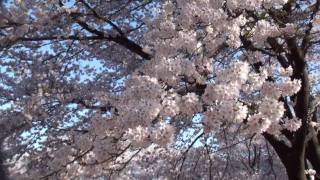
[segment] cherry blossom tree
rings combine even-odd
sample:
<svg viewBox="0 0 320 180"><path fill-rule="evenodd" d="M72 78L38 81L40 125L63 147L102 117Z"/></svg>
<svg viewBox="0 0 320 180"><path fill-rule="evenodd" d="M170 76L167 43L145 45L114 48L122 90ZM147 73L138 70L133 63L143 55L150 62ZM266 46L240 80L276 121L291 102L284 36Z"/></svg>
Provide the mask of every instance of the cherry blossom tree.
<svg viewBox="0 0 320 180"><path fill-rule="evenodd" d="M319 17L320 0L282 0L113 0L104 1L92 0L50 0L46 1L30 0L10 0L0 3L0 125L2 130L0 134L0 175L5 178L20 179L68 179L78 177L93 179L99 178L110 179L189 179L242 179L248 177L252 179L282 179L287 178L291 180L320 179L319 104Z"/></svg>

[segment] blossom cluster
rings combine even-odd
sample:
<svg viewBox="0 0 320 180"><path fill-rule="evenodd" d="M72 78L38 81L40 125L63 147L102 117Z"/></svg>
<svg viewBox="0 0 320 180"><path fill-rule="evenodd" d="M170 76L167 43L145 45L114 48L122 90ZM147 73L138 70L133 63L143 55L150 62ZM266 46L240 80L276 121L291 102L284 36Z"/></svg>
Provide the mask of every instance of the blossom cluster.
<svg viewBox="0 0 320 180"><path fill-rule="evenodd" d="M293 95L300 90L300 81L295 79L291 81L292 67L280 70L281 81L273 81L267 80L275 74L277 67L262 66L259 70L252 68L252 64L258 62L265 63L262 53L255 52L247 52L247 59L241 59L224 66L214 69L213 55L224 43L233 48L239 48L242 43L240 36L244 31L242 27L249 23L253 23L250 29L245 29L251 33L250 38L258 46L264 46L267 38L279 36L283 33L291 33L293 28L289 23L285 28L275 26L272 21L264 19L254 22L244 14L231 18L223 5L233 11L238 9L259 10L273 6L279 7L287 2L286 0L248 1L239 2L232 0L228 1L216 0L212 1L206 0L193 1L189 0L180 0L175 2L166 0L155 21L145 20L150 30L145 37L147 51L153 54L153 58L142 66L130 79L120 101L121 109L119 119L124 120L134 142L150 142L151 128L155 122L182 115L191 115L202 112L204 116L203 124L205 129L209 132L215 131L227 124L246 124L252 132L257 133L270 132L275 134L280 131L285 109L283 103L279 98ZM188 92L188 85L200 84L206 87L201 95L194 92ZM186 83L186 93L180 93ZM210 76L215 77L210 81L205 80ZM137 137L133 133L137 131Z"/></svg>
<svg viewBox="0 0 320 180"><path fill-rule="evenodd" d="M174 128L170 125L163 122L161 122L157 124L156 123L155 127L146 127L138 126L134 128L130 128L127 132L126 136L131 140L131 143L132 147L145 147L149 145L151 144L149 143L154 143L159 145L164 146L171 143L173 141L174 135Z"/></svg>

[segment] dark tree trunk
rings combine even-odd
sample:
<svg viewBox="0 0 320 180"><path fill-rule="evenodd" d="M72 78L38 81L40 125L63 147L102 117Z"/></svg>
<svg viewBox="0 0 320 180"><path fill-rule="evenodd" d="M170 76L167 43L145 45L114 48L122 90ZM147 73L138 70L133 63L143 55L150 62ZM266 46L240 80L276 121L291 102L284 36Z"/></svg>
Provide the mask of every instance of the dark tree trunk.
<svg viewBox="0 0 320 180"><path fill-rule="evenodd" d="M7 170L4 164L5 158L4 152L3 149L4 139L6 138L6 134L7 132L4 126L2 125L4 124L0 124L0 180L9 180L8 173L7 175Z"/></svg>
<svg viewBox="0 0 320 180"><path fill-rule="evenodd" d="M310 141L309 141L306 154L307 158L311 164L312 165L312 169L316 170L316 172L320 173L320 147L318 139L316 135L315 136L314 135Z"/></svg>
<svg viewBox="0 0 320 180"><path fill-rule="evenodd" d="M0 179L3 180L7 180L8 179L6 173L5 167L3 165L3 156L1 152L1 149L0 152Z"/></svg>
<svg viewBox="0 0 320 180"><path fill-rule="evenodd" d="M290 180L307 180L305 173L304 151L300 151L304 149L302 148L295 148L287 146L284 142L279 140L272 135L268 134L269 133L265 133L263 134L265 138L273 147L280 159L284 166L286 170L287 175L289 179Z"/></svg>
<svg viewBox="0 0 320 180"><path fill-rule="evenodd" d="M4 155L2 149L3 142L3 138L0 137L0 180L7 180L9 179L7 175L5 166L4 165Z"/></svg>
<svg viewBox="0 0 320 180"><path fill-rule="evenodd" d="M289 179L290 180L307 180L307 178L305 174L305 160L303 156L302 157L300 156L299 158L299 153L295 152L293 152L293 153L289 155L285 161L283 163L286 169L287 175Z"/></svg>
<svg viewBox="0 0 320 180"><path fill-rule="evenodd" d="M306 167L305 163L308 157L312 165L313 166L319 164L319 160L316 158L318 154L318 148L319 142L313 141L316 139L309 137L312 130L312 127L309 126L309 111L310 85L307 68L304 55L297 43L295 38L288 38L286 42L288 46L288 53L285 55L294 69L292 78L301 80L301 89L297 94L295 98L295 108L296 116L302 121L302 125L298 131L294 132L291 141L292 146L290 147L283 142L268 134L264 136L269 142L277 153L286 169L287 175L290 180L307 180L307 177L305 173ZM311 159L312 156L315 159Z"/></svg>

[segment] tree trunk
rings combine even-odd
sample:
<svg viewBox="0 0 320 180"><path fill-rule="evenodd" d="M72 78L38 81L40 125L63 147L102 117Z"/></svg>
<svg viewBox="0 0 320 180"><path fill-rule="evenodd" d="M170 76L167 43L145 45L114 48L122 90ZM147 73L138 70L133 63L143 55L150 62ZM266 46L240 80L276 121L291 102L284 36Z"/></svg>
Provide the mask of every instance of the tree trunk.
<svg viewBox="0 0 320 180"><path fill-rule="evenodd" d="M2 151L2 143L0 140L0 179L3 180L8 180L7 173L6 175L6 170L3 164L4 158Z"/></svg>
<svg viewBox="0 0 320 180"><path fill-rule="evenodd" d="M316 170L317 173L320 173L320 147L318 139L316 135L314 135L310 141L309 141L306 154L307 158L311 164L313 169Z"/></svg>
<svg viewBox="0 0 320 180"><path fill-rule="evenodd" d="M291 153L293 154L289 155L285 161L283 161L283 163L286 169L287 175L289 180L307 180L307 178L305 174L305 161L303 157L296 157L299 155L296 153Z"/></svg>
<svg viewBox="0 0 320 180"><path fill-rule="evenodd" d="M304 155L305 153L304 148L298 148L290 147L283 142L272 135L267 133L262 134L265 138L272 146L276 152L284 166L285 166L287 175L289 179L290 180L307 180L307 178L305 174L305 164L304 159L305 161Z"/></svg>

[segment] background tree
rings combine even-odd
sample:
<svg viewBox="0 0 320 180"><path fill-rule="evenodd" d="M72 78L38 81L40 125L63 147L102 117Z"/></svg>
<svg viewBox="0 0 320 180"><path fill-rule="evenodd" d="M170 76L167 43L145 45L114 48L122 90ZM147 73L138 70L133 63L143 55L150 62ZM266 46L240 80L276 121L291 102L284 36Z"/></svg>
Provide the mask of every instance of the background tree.
<svg viewBox="0 0 320 180"><path fill-rule="evenodd" d="M213 0L174 0L158 1L146 0L76 1L51 0L46 2L34 0L18 1L5 2L1 7L0 18L0 46L1 50L0 81L1 125L5 131L1 135L1 153L5 161L3 165L12 179L41 179L78 177L97 178L188 178L223 179L249 177L253 179L284 178L285 173L289 179L319 178L320 162L318 109L319 41L319 11L320 1L276 0L261 1Z"/></svg>

